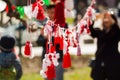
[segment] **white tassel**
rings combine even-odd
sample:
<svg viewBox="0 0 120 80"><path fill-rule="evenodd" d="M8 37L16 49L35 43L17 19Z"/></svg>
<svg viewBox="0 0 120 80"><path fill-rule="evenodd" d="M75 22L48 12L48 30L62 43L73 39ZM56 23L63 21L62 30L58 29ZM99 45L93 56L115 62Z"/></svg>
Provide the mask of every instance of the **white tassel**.
<svg viewBox="0 0 120 80"><path fill-rule="evenodd" d="M43 70L42 71L41 69L40 74L43 78L47 78L47 76Z"/></svg>
<svg viewBox="0 0 120 80"><path fill-rule="evenodd" d="M64 39L64 44L63 49L64 47L63 53L65 54L67 51L67 45L68 45L66 41Z"/></svg>
<svg viewBox="0 0 120 80"><path fill-rule="evenodd" d="M32 13L32 5L28 6L26 6L24 7L25 15L29 18L27 19L31 19L33 14Z"/></svg>
<svg viewBox="0 0 120 80"><path fill-rule="evenodd" d="M36 18L38 14L38 6L36 6L35 9L32 14L32 17Z"/></svg>
<svg viewBox="0 0 120 80"><path fill-rule="evenodd" d="M53 30L52 26L52 22L51 21L47 21L47 22L44 28L44 33L50 34Z"/></svg>
<svg viewBox="0 0 120 80"><path fill-rule="evenodd" d="M53 63L56 67L57 66L59 65L58 60L60 56L58 55L60 54L55 54L57 53L53 54L53 55L52 59L53 57L52 61L53 59Z"/></svg>

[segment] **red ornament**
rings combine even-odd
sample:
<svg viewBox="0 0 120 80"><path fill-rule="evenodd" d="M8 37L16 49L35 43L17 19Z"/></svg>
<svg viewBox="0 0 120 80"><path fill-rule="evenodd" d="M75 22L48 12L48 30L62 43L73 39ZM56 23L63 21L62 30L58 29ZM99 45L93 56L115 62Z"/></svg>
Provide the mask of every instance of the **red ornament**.
<svg viewBox="0 0 120 80"><path fill-rule="evenodd" d="M44 12L42 5L41 5L42 3L40 3L40 1L38 1L36 2L32 5L32 11L34 12L35 11L35 13L34 14L37 14L36 17L38 20L44 20L45 19ZM36 10L36 11L35 10Z"/></svg>
<svg viewBox="0 0 120 80"><path fill-rule="evenodd" d="M52 79L56 77L55 72L55 68L54 64L50 64L52 65L48 66L48 69L46 73L48 80L54 80Z"/></svg>
<svg viewBox="0 0 120 80"><path fill-rule="evenodd" d="M62 63L63 68L67 68L71 67L71 61L70 54L68 52L64 54L63 61L63 65Z"/></svg>
<svg viewBox="0 0 120 80"><path fill-rule="evenodd" d="M24 55L29 56L31 55L31 43L28 41L27 40L24 51Z"/></svg>

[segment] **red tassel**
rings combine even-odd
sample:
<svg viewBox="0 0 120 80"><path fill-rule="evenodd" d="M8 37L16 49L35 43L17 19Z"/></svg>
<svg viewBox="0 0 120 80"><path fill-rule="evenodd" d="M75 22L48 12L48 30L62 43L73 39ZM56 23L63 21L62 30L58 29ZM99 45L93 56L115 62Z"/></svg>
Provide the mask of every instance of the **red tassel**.
<svg viewBox="0 0 120 80"><path fill-rule="evenodd" d="M84 31L84 27L85 28L83 24L81 27L80 33L81 35Z"/></svg>
<svg viewBox="0 0 120 80"><path fill-rule="evenodd" d="M89 35L90 31L89 26L87 29L87 32Z"/></svg>
<svg viewBox="0 0 120 80"><path fill-rule="evenodd" d="M38 11L36 19L37 18L39 20L44 20L45 19L43 7L39 4L37 3L39 2L35 2L32 6L32 11L34 11L36 7L38 7ZM38 4L38 5L37 6L37 4Z"/></svg>
<svg viewBox="0 0 120 80"><path fill-rule="evenodd" d="M31 48L30 44L32 44L28 41L27 40L24 51L24 55L29 56L31 55Z"/></svg>
<svg viewBox="0 0 120 80"><path fill-rule="evenodd" d="M65 25L65 20L64 7L64 2L60 2L56 4L55 11L55 16L54 14L55 20L55 24L58 24L62 27L66 26Z"/></svg>
<svg viewBox="0 0 120 80"><path fill-rule="evenodd" d="M51 80L55 78L56 77L55 72L55 67L52 63L51 66L48 66L48 69L46 73L48 80Z"/></svg>
<svg viewBox="0 0 120 80"><path fill-rule="evenodd" d="M70 54L68 52L64 54L63 61L63 65L62 63L63 68L67 68L71 67L71 61Z"/></svg>
<svg viewBox="0 0 120 80"><path fill-rule="evenodd" d="M48 52L53 53L55 52L55 47L54 46L50 46L50 50L49 48L50 51Z"/></svg>
<svg viewBox="0 0 120 80"><path fill-rule="evenodd" d="M73 39L72 38L73 43L73 47L77 47L77 42Z"/></svg>
<svg viewBox="0 0 120 80"><path fill-rule="evenodd" d="M54 44L59 44L60 42L60 37L55 37L54 40Z"/></svg>

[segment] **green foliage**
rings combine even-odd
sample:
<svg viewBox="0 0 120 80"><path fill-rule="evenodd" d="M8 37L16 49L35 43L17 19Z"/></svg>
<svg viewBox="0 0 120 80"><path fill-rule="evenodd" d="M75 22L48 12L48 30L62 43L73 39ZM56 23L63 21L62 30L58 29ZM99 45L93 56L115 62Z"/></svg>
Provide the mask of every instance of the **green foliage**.
<svg viewBox="0 0 120 80"><path fill-rule="evenodd" d="M20 18L23 18L25 13L24 12L24 8L21 6L19 6L16 8L19 14L20 14Z"/></svg>
<svg viewBox="0 0 120 80"><path fill-rule="evenodd" d="M44 1L46 6L49 6L50 4L50 0L42 0Z"/></svg>
<svg viewBox="0 0 120 80"><path fill-rule="evenodd" d="M81 68L75 69L71 71L67 70L69 71L65 72L64 76L64 80L91 80L90 75L90 71L92 70L88 67L83 67L85 68ZM31 73L23 75L22 79L20 80L45 80L38 74L40 73Z"/></svg>

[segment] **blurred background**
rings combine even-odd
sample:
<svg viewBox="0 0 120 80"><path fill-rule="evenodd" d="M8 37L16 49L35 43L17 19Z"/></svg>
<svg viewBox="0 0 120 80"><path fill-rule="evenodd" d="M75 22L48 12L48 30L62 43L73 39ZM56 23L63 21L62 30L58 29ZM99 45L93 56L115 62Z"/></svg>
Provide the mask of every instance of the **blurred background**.
<svg viewBox="0 0 120 80"><path fill-rule="evenodd" d="M94 53L95 53L97 48L96 47L96 39L92 39L89 35L81 35L80 39L80 43L82 52L82 56L80 57L76 56L76 53L77 49L72 47L70 47L69 52L70 50L72 61L72 67L69 69L65 71L65 80L86 80L91 80L90 77L90 70L91 70L88 66L90 60L94 57ZM17 41L15 49L16 53L21 55L23 52L24 46L26 42L29 38L30 37L25 37L28 35L27 31L25 27L20 19L17 19L13 16L11 17L7 15L6 11L2 11L1 13L0 11L0 36L7 34L8 34L12 35L16 37L16 41ZM37 40L40 34L40 29L38 29L29 35L33 36L31 38L34 47L33 48L33 52L34 52L36 57L34 59L30 59L26 58L20 56L23 69L24 73L22 80L43 80L39 74L39 72L41 68L41 59L40 59L42 52L42 47L39 47L36 43ZM106 10L111 11L117 16L119 24L120 26L120 0L95 0L97 1L96 6L97 18L94 26L100 26L102 23L102 21L99 13L102 12L104 12ZM68 23L69 27L70 28L74 27L77 23L84 15L91 1L92 0L74 0L74 3L73 16L66 18L66 22ZM20 6L26 6L28 0L10 0L10 1L13 5ZM36 1L37 0L31 0L32 3ZM119 45L119 52L120 50L120 43ZM4 1L8 2L6 0Z"/></svg>

